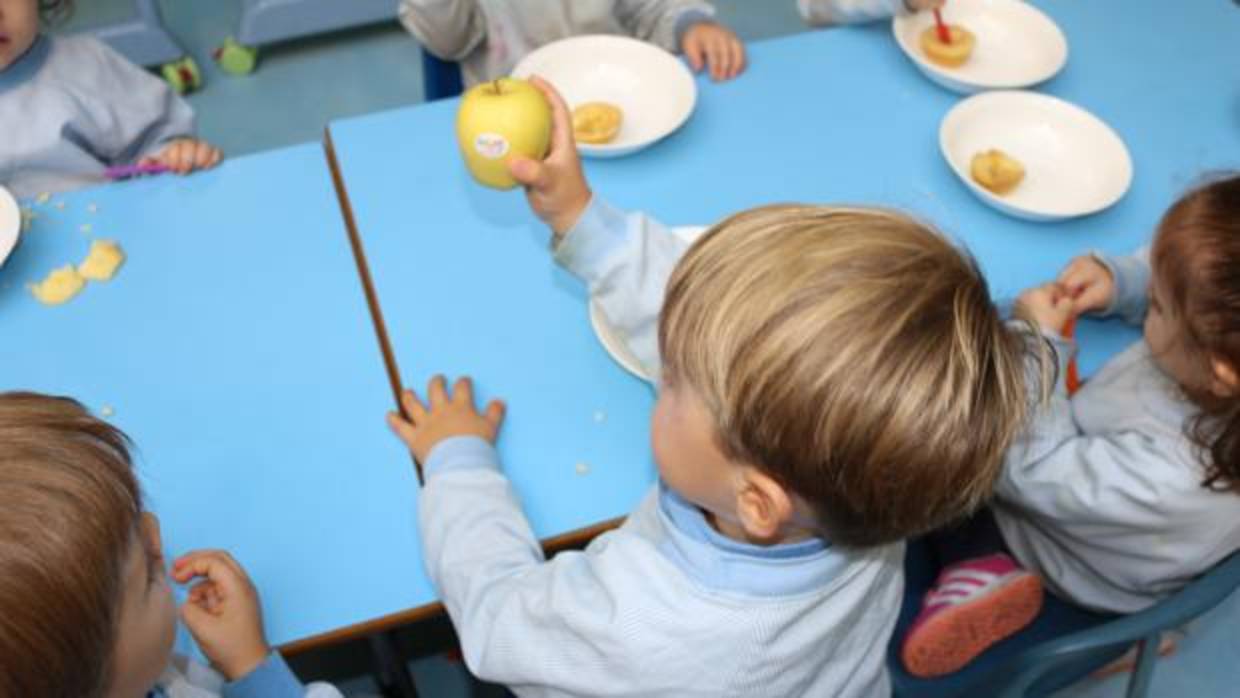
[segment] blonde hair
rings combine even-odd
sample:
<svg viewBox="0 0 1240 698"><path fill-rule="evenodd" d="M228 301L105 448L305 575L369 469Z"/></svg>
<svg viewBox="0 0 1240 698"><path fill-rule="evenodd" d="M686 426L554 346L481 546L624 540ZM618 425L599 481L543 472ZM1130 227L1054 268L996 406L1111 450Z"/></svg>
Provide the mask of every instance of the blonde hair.
<svg viewBox="0 0 1240 698"><path fill-rule="evenodd" d="M114 428L90 415L75 401L27 393L0 393L0 695L58 698L95 698L108 689L122 597L123 570L142 512L139 489L131 469L126 436Z"/></svg>
<svg viewBox="0 0 1240 698"><path fill-rule="evenodd" d="M873 209L778 205L741 212L710 229L685 255L670 279L658 333L665 377L673 386L690 386L712 415L721 449L731 459L760 467L813 506L823 533L840 545L863 546L882 544L924 532L973 511L990 495L1005 452L1025 417L1024 339L1004 324L991 300L984 278L972 260L935 232L901 213Z"/></svg>

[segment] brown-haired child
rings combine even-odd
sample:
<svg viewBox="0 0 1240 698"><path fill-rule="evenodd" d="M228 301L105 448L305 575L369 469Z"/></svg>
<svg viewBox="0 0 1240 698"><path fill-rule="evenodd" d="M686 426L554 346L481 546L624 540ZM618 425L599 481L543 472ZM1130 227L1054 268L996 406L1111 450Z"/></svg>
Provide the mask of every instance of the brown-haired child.
<svg viewBox="0 0 1240 698"><path fill-rule="evenodd" d="M0 695L48 698L205 698L340 697L333 687L317 683L304 690L277 653L272 653L264 638L257 595L244 570L226 552L209 550L190 552L174 562L171 577L182 584L197 580L179 614L217 672L172 653L177 608L165 570L157 518L145 510L131 465L128 440L119 430L92 416L73 400L28 393L0 393Z"/></svg>
<svg viewBox="0 0 1240 698"><path fill-rule="evenodd" d="M1030 426L1007 455L987 533L973 522L973 537L989 538L1024 569L1035 573L1054 594L1077 605L1117 614L1140 611L1173 593L1240 547L1240 266L1240 177L1230 176L1189 191L1162 217L1152 246L1125 258L1096 253L1074 259L1055 281L1027 291L1020 299L1057 352L1061 367L1049 403L1035 410ZM934 675L953 671L1006 634L993 626L1026 601L1018 594L987 602L993 591L976 584L961 593L963 578L956 578L956 595L931 592L921 618L904 641L905 660L916 673ZM1065 389L1066 366L1077 347L1060 332L1070 319L1082 313L1113 315L1143 326L1144 338L1111 360L1073 396ZM955 570L976 570L978 557L954 565Z"/></svg>

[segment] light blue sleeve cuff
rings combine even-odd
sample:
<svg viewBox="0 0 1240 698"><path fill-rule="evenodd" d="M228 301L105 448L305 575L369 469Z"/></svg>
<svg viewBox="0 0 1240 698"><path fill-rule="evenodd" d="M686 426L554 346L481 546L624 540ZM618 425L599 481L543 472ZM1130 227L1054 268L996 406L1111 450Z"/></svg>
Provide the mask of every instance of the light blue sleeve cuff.
<svg viewBox="0 0 1240 698"><path fill-rule="evenodd" d="M223 689L223 698L302 698L305 688L288 667L285 661L278 652L273 652L258 667L237 681L226 683Z"/></svg>
<svg viewBox="0 0 1240 698"><path fill-rule="evenodd" d="M555 258L558 263L576 276L588 282L604 268L604 261L623 246L630 231L625 213L595 195L572 228L567 231L555 249Z"/></svg>
<svg viewBox="0 0 1240 698"><path fill-rule="evenodd" d="M485 469L500 470L498 454L494 446L484 439L476 436L456 436L442 440L431 451L423 468L424 477L428 480L435 475L450 471L472 469Z"/></svg>
<svg viewBox="0 0 1240 698"><path fill-rule="evenodd" d="M1133 324L1143 323L1148 306L1148 289L1150 278L1150 269L1147 248L1143 248L1133 255L1123 256L1110 256L1097 251L1091 252L1091 256L1111 272L1115 286L1115 292L1111 305L1099 312L1102 316L1117 315Z"/></svg>
<svg viewBox="0 0 1240 698"><path fill-rule="evenodd" d="M714 22L715 19L712 13L698 7L694 7L682 12L677 18L674 25L674 30L675 44L678 50L683 51L682 44L684 34L694 25L705 22Z"/></svg>

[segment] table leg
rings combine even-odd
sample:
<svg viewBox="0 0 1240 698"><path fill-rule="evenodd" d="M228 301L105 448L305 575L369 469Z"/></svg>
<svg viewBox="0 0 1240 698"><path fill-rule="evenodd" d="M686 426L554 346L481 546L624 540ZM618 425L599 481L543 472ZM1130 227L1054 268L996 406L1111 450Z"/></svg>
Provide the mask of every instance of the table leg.
<svg viewBox="0 0 1240 698"><path fill-rule="evenodd" d="M416 687L407 665L402 659L390 631L371 635L367 638L370 646L375 666L375 672L381 693L386 698L417 698Z"/></svg>

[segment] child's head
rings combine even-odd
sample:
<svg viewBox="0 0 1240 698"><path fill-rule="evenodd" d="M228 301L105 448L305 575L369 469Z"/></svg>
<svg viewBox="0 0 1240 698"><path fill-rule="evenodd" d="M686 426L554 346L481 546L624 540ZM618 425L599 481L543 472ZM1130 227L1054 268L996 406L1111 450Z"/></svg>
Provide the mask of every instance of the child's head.
<svg viewBox="0 0 1240 698"><path fill-rule="evenodd" d="M1157 362L1203 410L1192 434L1208 456L1207 485L1240 491L1240 288L1240 176L1231 176L1194 189L1174 204L1161 220L1151 254L1152 273L1144 335Z"/></svg>
<svg viewBox="0 0 1240 698"><path fill-rule="evenodd" d="M163 572L157 522L142 511L139 489L131 469L126 438L115 428L91 416L75 401L24 393L0 393L0 695L76 698L140 698L150 689L167 662L173 639L175 612L170 588Z"/></svg>
<svg viewBox="0 0 1240 698"><path fill-rule="evenodd" d="M809 527L841 545L864 546L894 541L929 530L970 512L990 494L1005 450L1019 428L1025 412L1023 341L1005 327L990 299L984 278L971 260L937 234L904 215L888 211L788 205L754 209L721 222L688 251L669 282L659 328L664 380L652 425L655 455L664 481L688 499L711 512L720 526L740 527L751 540L778 540L786 530Z"/></svg>
<svg viewBox="0 0 1240 698"><path fill-rule="evenodd" d="M4 70L24 54L31 46L36 38L40 19L49 22L57 21L67 15L72 9L72 0L0 0L0 71Z"/></svg>

